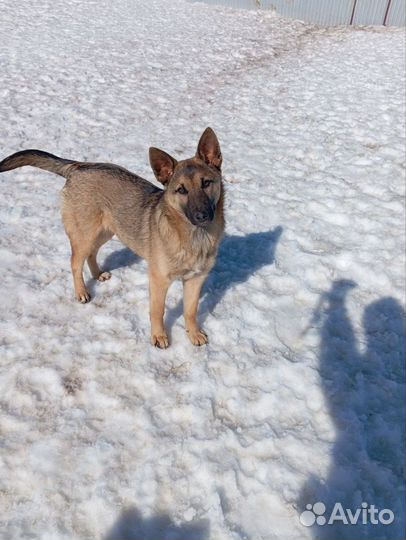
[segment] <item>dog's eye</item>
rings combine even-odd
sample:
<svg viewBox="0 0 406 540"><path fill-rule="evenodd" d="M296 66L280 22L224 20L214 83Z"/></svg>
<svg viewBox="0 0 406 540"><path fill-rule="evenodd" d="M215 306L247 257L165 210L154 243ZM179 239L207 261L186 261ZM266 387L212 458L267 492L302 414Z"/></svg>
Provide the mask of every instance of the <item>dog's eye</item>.
<svg viewBox="0 0 406 540"><path fill-rule="evenodd" d="M209 187L213 182L212 180L208 180L202 179L202 188L204 189Z"/></svg>
<svg viewBox="0 0 406 540"><path fill-rule="evenodd" d="M182 185L177 188L176 192L183 195L186 195L188 192L184 186Z"/></svg>

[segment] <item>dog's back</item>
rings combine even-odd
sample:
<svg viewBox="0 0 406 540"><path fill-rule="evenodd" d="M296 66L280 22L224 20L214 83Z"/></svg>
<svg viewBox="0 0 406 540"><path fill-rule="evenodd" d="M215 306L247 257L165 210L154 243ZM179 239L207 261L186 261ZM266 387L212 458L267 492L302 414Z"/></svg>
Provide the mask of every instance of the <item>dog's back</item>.
<svg viewBox="0 0 406 540"><path fill-rule="evenodd" d="M91 237L95 234L88 229L102 229L118 236L122 242L140 256L148 259L151 236L151 215L162 198L163 190L144 179L118 166L107 164L79 164L72 168L62 193L62 212L64 224L67 229L71 229L71 222L75 229L86 230Z"/></svg>

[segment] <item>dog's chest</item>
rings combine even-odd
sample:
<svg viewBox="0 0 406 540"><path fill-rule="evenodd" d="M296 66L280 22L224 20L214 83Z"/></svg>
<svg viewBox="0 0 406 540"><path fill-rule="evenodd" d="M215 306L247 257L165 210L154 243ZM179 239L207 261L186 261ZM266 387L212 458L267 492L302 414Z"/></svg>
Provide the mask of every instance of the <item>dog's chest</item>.
<svg viewBox="0 0 406 540"><path fill-rule="evenodd" d="M197 263L192 267L194 268L186 268L182 269L181 276L182 279L187 280L207 272L207 265L203 264L199 264Z"/></svg>
<svg viewBox="0 0 406 540"><path fill-rule="evenodd" d="M191 242L191 244L181 249L171 257L171 273L174 278L187 280L199 275L208 273L214 265L216 253L216 245L210 237L201 239L197 242Z"/></svg>

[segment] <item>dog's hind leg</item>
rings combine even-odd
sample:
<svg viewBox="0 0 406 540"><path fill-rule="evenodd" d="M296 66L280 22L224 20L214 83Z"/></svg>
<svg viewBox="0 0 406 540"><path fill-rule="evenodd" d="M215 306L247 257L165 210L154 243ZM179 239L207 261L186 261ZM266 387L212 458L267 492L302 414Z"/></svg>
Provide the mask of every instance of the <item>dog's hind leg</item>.
<svg viewBox="0 0 406 540"><path fill-rule="evenodd" d="M111 276L110 272L104 271L101 270L97 262L97 255L98 251L102 245L112 238L113 233L107 230L102 230L104 231L100 232L93 245L92 250L90 254L87 258L87 262L93 278L99 281L104 281L109 280Z"/></svg>
<svg viewBox="0 0 406 540"><path fill-rule="evenodd" d="M72 250L71 261L71 266L73 278L76 297L78 301L82 303L86 303L90 301L91 297L89 293L86 288L83 278L83 269L84 263L89 254L91 247L81 245L71 239L71 246Z"/></svg>
<svg viewBox="0 0 406 540"><path fill-rule="evenodd" d="M79 302L84 303L89 302L91 298L89 293L86 288L83 277L83 269L86 259L90 257L94 251L95 242L98 240L103 231L100 213L96 211L92 212L81 212L79 207L73 211L70 205L65 204L62 211L63 223L71 244L72 253L71 258L71 266L76 297Z"/></svg>

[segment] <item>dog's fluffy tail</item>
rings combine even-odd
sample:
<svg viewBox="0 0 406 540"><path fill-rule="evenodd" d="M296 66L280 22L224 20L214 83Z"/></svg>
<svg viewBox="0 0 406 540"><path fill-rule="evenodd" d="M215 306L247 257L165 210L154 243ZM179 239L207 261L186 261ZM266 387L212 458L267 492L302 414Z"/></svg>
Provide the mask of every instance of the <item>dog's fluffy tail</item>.
<svg viewBox="0 0 406 540"><path fill-rule="evenodd" d="M20 167L27 166L27 165L40 168L57 174L64 177L68 176L70 166L78 162L60 158L47 152L31 149L18 152L9 156L0 162L0 172L8 171Z"/></svg>

